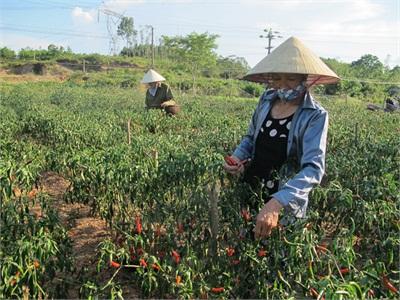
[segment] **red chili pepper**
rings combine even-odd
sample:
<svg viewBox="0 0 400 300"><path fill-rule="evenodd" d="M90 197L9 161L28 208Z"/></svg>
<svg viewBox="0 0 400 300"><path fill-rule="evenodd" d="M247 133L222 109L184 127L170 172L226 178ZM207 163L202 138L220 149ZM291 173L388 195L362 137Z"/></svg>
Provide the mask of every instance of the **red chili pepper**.
<svg viewBox="0 0 400 300"><path fill-rule="evenodd" d="M152 268L157 271L161 270L160 269L160 266L159 265L154 263L153 265L152 263Z"/></svg>
<svg viewBox="0 0 400 300"><path fill-rule="evenodd" d="M111 260L110 262L110 266L115 268L119 268L121 265L118 263Z"/></svg>
<svg viewBox="0 0 400 300"><path fill-rule="evenodd" d="M225 162L230 166L234 166L238 165L238 161L237 163L232 157L227 155L227 156L224 157Z"/></svg>
<svg viewBox="0 0 400 300"><path fill-rule="evenodd" d="M177 275L175 279L176 279L176 284L179 285L180 284L182 279L181 276Z"/></svg>
<svg viewBox="0 0 400 300"><path fill-rule="evenodd" d="M139 234L141 234L142 230L142 226L140 218L140 216L137 216L135 220L136 226L136 232Z"/></svg>
<svg viewBox="0 0 400 300"><path fill-rule="evenodd" d="M251 216L250 212L246 209L242 209L241 211L241 215L244 220L248 222L249 221L250 221L252 217Z"/></svg>
<svg viewBox="0 0 400 300"><path fill-rule="evenodd" d="M143 258L139 260L139 262L140 266L145 267L143 268L147 267L147 263Z"/></svg>
<svg viewBox="0 0 400 300"><path fill-rule="evenodd" d="M245 159L239 162L238 162L232 158L233 157L228 155L224 157L225 162L230 166L236 166L240 164L246 164L249 160L250 159Z"/></svg>
<svg viewBox="0 0 400 300"><path fill-rule="evenodd" d="M210 290L214 293L220 293L224 291L224 287L215 287Z"/></svg>
<svg viewBox="0 0 400 300"><path fill-rule="evenodd" d="M266 250L265 251L262 247L258 252L258 256L261 257L265 257L267 253Z"/></svg>
<svg viewBox="0 0 400 300"><path fill-rule="evenodd" d="M181 257L180 259L180 255L177 251L173 250L172 249L172 254L173 258L177 265L178 264L179 264Z"/></svg>
<svg viewBox="0 0 400 300"><path fill-rule="evenodd" d="M390 281L385 274L384 276L383 274L382 279L383 283L386 288L389 289L392 293L397 294L398 294L398 290Z"/></svg>
<svg viewBox="0 0 400 300"><path fill-rule="evenodd" d="M345 268L341 268L340 271L341 275L345 275L349 273L350 272L349 268L343 267Z"/></svg>
<svg viewBox="0 0 400 300"><path fill-rule="evenodd" d="M226 247L226 252L227 256L231 257L232 256L233 256L235 252L234 248L228 247L227 249Z"/></svg>

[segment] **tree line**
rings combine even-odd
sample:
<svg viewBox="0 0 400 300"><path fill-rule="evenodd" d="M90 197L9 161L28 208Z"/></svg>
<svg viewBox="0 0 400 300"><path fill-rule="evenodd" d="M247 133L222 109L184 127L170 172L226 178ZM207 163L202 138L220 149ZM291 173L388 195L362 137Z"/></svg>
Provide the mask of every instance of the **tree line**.
<svg viewBox="0 0 400 300"><path fill-rule="evenodd" d="M186 74L192 79L192 88L196 89L196 80L201 77L227 79L239 79L251 68L243 57L233 56L223 57L216 53L218 35L206 33L191 33L185 36L162 36L157 45L151 45L148 31L139 31L140 42L137 41L138 33L133 27L133 21L128 18L118 27L118 34L126 41L126 45L117 56L109 57L111 59L124 59L131 60L137 57L150 59L153 54L159 66L167 67L169 73L180 74ZM330 58L322 58L343 80L336 84L318 88L319 91L329 95L344 94L354 97L363 98L380 99L393 92L399 90L400 74L400 66L390 67L383 64L378 57L371 54L366 54L351 63L346 63ZM37 60L42 61L65 58L78 58L82 55L73 53L71 49L51 44L47 49L38 49L24 48L17 52L6 47L0 48L0 57L2 61L10 61ZM99 59L100 55L90 55L92 63L103 63Z"/></svg>

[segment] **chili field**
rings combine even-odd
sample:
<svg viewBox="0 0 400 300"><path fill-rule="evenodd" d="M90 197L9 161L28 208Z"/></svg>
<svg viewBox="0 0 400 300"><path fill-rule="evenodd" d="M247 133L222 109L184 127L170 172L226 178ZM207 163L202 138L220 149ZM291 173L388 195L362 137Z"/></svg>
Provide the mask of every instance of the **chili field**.
<svg viewBox="0 0 400 300"><path fill-rule="evenodd" d="M70 83L20 83L1 85L0 90L0 117L1 277L0 298L68 298L70 285L79 285L80 298L123 298L125 292L120 280L128 280L142 298L250 298L285 299L290 298L347 299L398 298L400 230L399 185L400 179L400 114L367 111L362 100L315 96L330 113L330 127L328 137L327 170L323 183L312 191L307 218L275 230L269 239L254 242L250 233L257 214L242 204L245 196L261 206L263 201L257 191L249 192L237 177L228 176L222 168L225 155L232 152L246 130L258 99L219 96L183 95L177 100L182 106L182 112L176 117L168 117L161 111L144 111L144 94L134 89L85 87ZM42 173L50 171L58 173L70 183L62 201L69 203L81 203L89 206L93 215L106 221L112 236L101 241L95 250L96 272L111 274L105 283L97 281L75 267L80 264L72 254L72 242L51 197L40 189L39 179ZM74 281L70 281L61 274L70 274ZM36 205L42 210L39 215L33 209ZM128 141L128 120L130 125L130 145Z"/></svg>

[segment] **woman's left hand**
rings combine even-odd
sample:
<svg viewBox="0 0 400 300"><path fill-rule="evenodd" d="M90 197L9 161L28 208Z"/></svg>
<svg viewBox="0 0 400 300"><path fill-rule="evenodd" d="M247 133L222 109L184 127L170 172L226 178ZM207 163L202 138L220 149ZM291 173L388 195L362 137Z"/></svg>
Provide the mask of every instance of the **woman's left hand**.
<svg viewBox="0 0 400 300"><path fill-rule="evenodd" d="M273 228L277 227L278 223L280 209L283 207L275 198L273 198L267 202L261 210L257 216L256 222L256 226L254 230L256 239L268 237L271 233Z"/></svg>

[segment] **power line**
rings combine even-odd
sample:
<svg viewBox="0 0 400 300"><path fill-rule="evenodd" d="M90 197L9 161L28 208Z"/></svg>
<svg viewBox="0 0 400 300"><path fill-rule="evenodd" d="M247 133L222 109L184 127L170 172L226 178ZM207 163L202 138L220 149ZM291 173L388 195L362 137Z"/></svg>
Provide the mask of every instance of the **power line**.
<svg viewBox="0 0 400 300"><path fill-rule="evenodd" d="M14 28L0 25L0 29L11 31L24 32L37 33L41 33L55 35L60 35L78 37L94 38L103 39L108 39L110 38L106 36L87 34L81 34L69 32L57 31L45 31L41 30L29 29Z"/></svg>
<svg viewBox="0 0 400 300"><path fill-rule="evenodd" d="M304 34L314 36L320 36L324 37L328 36L333 37L339 37L360 38L373 38L375 43L377 38L382 39L390 39L393 43L393 38L398 38L398 35L394 34L376 33L372 33L370 32L367 34L360 33L354 34L344 32L336 33L324 31L324 32L315 33L315 30L291 30L279 29L279 33L288 35L299 34ZM180 23L170 23L166 22L160 23L155 23L154 25L166 26L164 25L173 26L189 27L198 26L206 26L209 28L213 28L221 31L232 32L232 29L235 29L235 32L242 32L258 34L261 28L252 27L244 28L241 26L236 27L231 25L226 25L214 23L206 23L199 21L194 22L190 20L182 18L174 18L174 21L178 21Z"/></svg>
<svg viewBox="0 0 400 300"><path fill-rule="evenodd" d="M25 31L30 32L34 29L36 33L41 33L50 34L53 33L40 27L29 25L29 27L23 27L19 25L9 24L0 23L3 29L21 31ZM304 41L307 41L323 43L342 43L361 44L376 43L376 40L367 41L347 40L337 40L317 39L313 39L305 38ZM58 34L61 32L68 32L68 34L75 36L90 37L95 38L100 35L97 33L91 33L89 32L85 34L81 34L81 31L74 31L66 29L59 30L53 34ZM230 32L227 34L223 34L235 37L243 37L239 34L233 34ZM393 40L391 40L386 42L380 41L381 45L382 43L393 44ZM162 23L166 25L176 26L178 24L170 24ZM189 25L179 25L185 27L192 27ZM100 36L100 38L104 38L104 36ZM138 26L142 26L139 23Z"/></svg>
<svg viewBox="0 0 400 300"><path fill-rule="evenodd" d="M297 33L311 35L321 35L325 36L329 33L329 36L345 36L361 38L362 36L370 38L398 38L398 35L391 35L375 33L362 34L364 33L351 34L344 32L341 33L323 32L317 34L312 30L288 30L280 29L280 32L284 34L290 34ZM41 7L37 8L50 9L54 8L59 9L72 9L78 7L88 9L97 9L97 6L88 6L82 5L80 0L79 5L70 5L58 2L53 2L49 0L24 0L28 2L28 3L37 4ZM186 26L195 25L206 25L210 28L222 29L226 29L228 31L232 31L232 25L227 25L214 23L194 22L190 19L191 22L188 24ZM251 32L255 33L261 29L259 28L252 28L246 29L242 27L235 27L238 29L234 31ZM324 1L318 1L322 3L342 2L346 2L346 0L328 0ZM1 10L8 9L17 9L26 10L27 7L14 8L12 7L8 8L3 6ZM121 2L131 3L131 0L124 1L118 0L119 4ZM281 0L284 2L298 1L296 0ZM155 3L164 3L164 1L152 1ZM185 21L189 19L187 19L179 18L180 21ZM192 4L197 2L192 1L187 4ZM152 2L146 1L146 4L152 3ZM185 26L184 24L179 23L180 26ZM202 0L196 3L198 3L203 3ZM174 23L173 26L175 26L178 24ZM274 2L274 0L270 0L268 1ZM178 20L175 17L174 20ZM27 8L31 9L32 7ZM275 2L279 2L278 0Z"/></svg>
<svg viewBox="0 0 400 300"><path fill-rule="evenodd" d="M33 4L43 5L45 7L50 7L62 9L72 9L78 6L82 8L89 9L94 7L89 6L81 5L81 3L78 5L71 5L63 3L57 2L53 2L49 0L44 0L46 1L40 0L26 0L24 1Z"/></svg>

